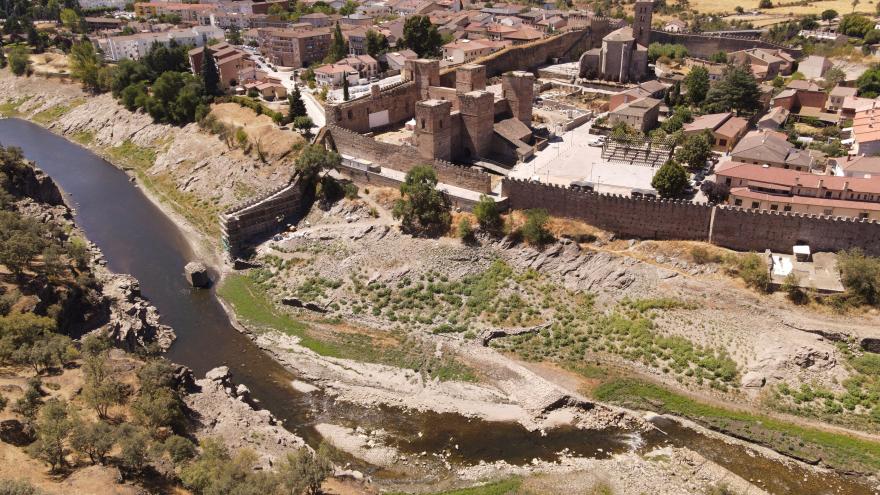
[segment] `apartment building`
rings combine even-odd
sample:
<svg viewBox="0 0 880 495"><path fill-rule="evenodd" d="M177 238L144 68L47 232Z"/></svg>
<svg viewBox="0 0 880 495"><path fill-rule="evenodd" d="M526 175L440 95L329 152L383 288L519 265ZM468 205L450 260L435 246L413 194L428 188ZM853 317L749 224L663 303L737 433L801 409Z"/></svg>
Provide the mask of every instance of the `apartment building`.
<svg viewBox="0 0 880 495"><path fill-rule="evenodd" d="M474 40L463 39L451 42L443 46L443 58L455 64L461 64L473 62L479 58L486 56L505 47L508 43L501 41L482 40L478 39Z"/></svg>
<svg viewBox="0 0 880 495"><path fill-rule="evenodd" d="M182 22L200 23L200 17L208 12L215 10L216 6L211 4L189 3L155 2L138 2L134 4L135 14L139 17L154 17L162 15L176 15L180 17Z"/></svg>
<svg viewBox="0 0 880 495"><path fill-rule="evenodd" d="M188 52L192 72L197 75L201 73L205 50L209 49L214 58L220 79L220 88L226 91L235 86L256 80L256 65L247 53L224 42L208 47L204 46L192 49Z"/></svg>
<svg viewBox="0 0 880 495"><path fill-rule="evenodd" d="M258 34L261 53L273 63L280 66L298 68L306 67L313 63L324 59L328 52L331 40L330 30L326 28L304 29L270 28L259 28Z"/></svg>
<svg viewBox="0 0 880 495"><path fill-rule="evenodd" d="M140 33L132 35L107 37L97 40L99 48L104 52L106 60L115 61L126 59L136 60L146 55L155 43L168 47L173 42L182 46L200 47L205 45L211 40L224 40L224 30L214 26L196 26L191 28L174 29L162 32L148 33Z"/></svg>

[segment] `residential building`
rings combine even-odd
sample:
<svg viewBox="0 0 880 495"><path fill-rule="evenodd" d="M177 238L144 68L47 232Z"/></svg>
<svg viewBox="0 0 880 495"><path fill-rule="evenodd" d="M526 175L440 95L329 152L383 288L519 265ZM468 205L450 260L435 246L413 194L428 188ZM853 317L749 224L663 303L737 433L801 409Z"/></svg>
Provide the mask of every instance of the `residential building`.
<svg viewBox="0 0 880 495"><path fill-rule="evenodd" d="M787 121L790 115L790 111L782 107L774 107L767 113L761 117L757 123L757 128L760 130L777 130L783 127Z"/></svg>
<svg viewBox="0 0 880 495"><path fill-rule="evenodd" d="M784 51L759 48L755 48L728 53L728 60L738 65L745 63L749 65L753 73L758 80L769 80L773 79L778 75L787 76L792 73L794 64L794 59Z"/></svg>
<svg viewBox="0 0 880 495"><path fill-rule="evenodd" d="M832 66L831 61L825 57L814 55L810 55L798 64L798 72L802 73L807 79L818 79L823 78L825 74Z"/></svg>
<svg viewBox="0 0 880 495"><path fill-rule="evenodd" d="M220 80L220 87L225 91L248 82L256 80L256 63L250 59L249 54L224 42L208 47L204 46L192 49L188 52L192 72L197 75L201 73L205 49L209 50L214 58Z"/></svg>
<svg viewBox="0 0 880 495"><path fill-rule="evenodd" d="M832 89L828 96L827 109L830 111L838 112L842 110L846 98L851 97L855 97L857 93L857 88L845 87L839 85Z"/></svg>
<svg viewBox="0 0 880 495"><path fill-rule="evenodd" d="M853 121L853 128L852 135L854 140L852 150L855 155L876 155L880 154L880 102L875 100L871 107L856 112Z"/></svg>
<svg viewBox="0 0 880 495"><path fill-rule="evenodd" d="M811 170L815 159L806 151L798 149L786 140L785 135L777 132L769 131L754 131L745 135L734 148L731 153L732 160L739 162L758 165L767 165L771 167L807 172Z"/></svg>
<svg viewBox="0 0 880 495"><path fill-rule="evenodd" d="M802 30L798 33L801 37L823 41L830 41L836 43L846 43L848 39L846 35L831 31L813 30Z"/></svg>
<svg viewBox="0 0 880 495"><path fill-rule="evenodd" d="M659 111L661 100L645 97L621 105L609 113L608 121L612 126L620 123L624 123L642 132L647 132L656 127L659 115Z"/></svg>
<svg viewBox="0 0 880 495"><path fill-rule="evenodd" d="M305 67L315 62L323 60L328 53L331 40L330 30L326 28L304 29L262 28L258 30L260 40L260 52L273 63L280 66L298 68Z"/></svg>
<svg viewBox="0 0 880 495"><path fill-rule="evenodd" d="M102 38L97 41L99 47L104 52L106 60L115 61L126 59L136 60L146 55L155 43L168 47L174 42L182 46L187 45L197 47L203 46L212 40L223 40L225 35L222 29L212 26L196 26L191 28L173 29L161 32L141 33L130 35Z"/></svg>
<svg viewBox="0 0 880 495"><path fill-rule="evenodd" d="M205 13L216 9L215 5L200 3L147 2L136 2L134 5L135 14L139 17L155 17L163 15L176 15L180 17L182 22L199 23L200 16Z"/></svg>
<svg viewBox="0 0 880 495"><path fill-rule="evenodd" d="M663 31L667 32L680 33L686 31L686 22L676 19L674 19L664 24Z"/></svg>
<svg viewBox="0 0 880 495"><path fill-rule="evenodd" d="M706 132L712 134L712 147L714 151L727 152L731 150L747 132L749 124L747 120L742 118L733 116L729 111L724 113L711 114L700 116L692 122L685 125L683 131L685 135L693 135Z"/></svg>
<svg viewBox="0 0 880 495"><path fill-rule="evenodd" d="M347 80L350 86L357 85L359 77L358 71L354 68L346 64L326 64L315 69L315 80L317 84L334 88L342 87L345 80Z"/></svg>
<svg viewBox="0 0 880 495"><path fill-rule="evenodd" d="M110 17L84 17L83 21L89 31L93 31L109 29L121 29L126 23L126 21L122 19L118 19Z"/></svg>
<svg viewBox="0 0 880 495"><path fill-rule="evenodd" d="M389 52L379 56L384 59L389 71L402 71L407 60L415 60L419 57L415 52L409 49L405 49L397 52Z"/></svg>
<svg viewBox="0 0 880 495"><path fill-rule="evenodd" d="M379 62L371 56L367 55L355 55L344 58L336 63L347 65L356 70L360 78L371 79L379 76Z"/></svg>
<svg viewBox="0 0 880 495"><path fill-rule="evenodd" d="M869 156L860 155L856 156L851 156L829 159L829 169L833 175L838 176L865 178L880 178L880 156Z"/></svg>
<svg viewBox="0 0 880 495"><path fill-rule="evenodd" d="M325 13L318 12L316 13L308 14L300 16L299 21L302 22L307 23L316 28L326 27L330 27L332 23L331 18Z"/></svg>
<svg viewBox="0 0 880 495"><path fill-rule="evenodd" d="M794 113L800 113L803 107L808 107L814 109L819 112L825 108L825 104L828 96L822 88L813 82L804 80L793 80L788 84L784 90L772 98L771 103L771 107L782 107ZM832 116L831 118L835 123L838 116ZM812 117L816 115L808 115Z"/></svg>
<svg viewBox="0 0 880 495"><path fill-rule="evenodd" d="M341 26L352 26L354 27L359 26L370 27L373 23L373 17L364 14L358 13L357 13L342 17L338 20Z"/></svg>
<svg viewBox="0 0 880 495"><path fill-rule="evenodd" d="M628 103L642 98L649 97L657 99L662 99L670 86L657 80L648 80L635 87L629 89L612 95L609 100L609 110L613 110L625 103Z"/></svg>
<svg viewBox="0 0 880 495"><path fill-rule="evenodd" d="M443 58L455 64L471 63L475 60L500 50L506 46L505 42L486 40L473 40L464 39L451 42L443 46Z"/></svg>
<svg viewBox="0 0 880 495"><path fill-rule="evenodd" d="M754 209L854 218L880 219L880 178L862 178L829 176L743 163L733 161L720 164L716 169L717 183L726 184L730 189L728 204Z"/></svg>

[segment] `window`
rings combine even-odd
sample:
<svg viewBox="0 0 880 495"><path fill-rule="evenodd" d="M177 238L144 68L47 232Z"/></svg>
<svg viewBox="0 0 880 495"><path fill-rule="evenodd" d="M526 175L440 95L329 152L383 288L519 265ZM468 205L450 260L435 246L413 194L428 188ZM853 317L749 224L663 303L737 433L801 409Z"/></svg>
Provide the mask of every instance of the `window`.
<svg viewBox="0 0 880 495"><path fill-rule="evenodd" d="M778 205L776 204L771 204L770 206L770 210L773 211L778 211Z"/></svg>
<svg viewBox="0 0 880 495"><path fill-rule="evenodd" d="M832 192L830 191L825 191L825 198L831 198L832 194Z"/></svg>
<svg viewBox="0 0 880 495"><path fill-rule="evenodd" d="M725 139L719 139L718 144L720 146L726 146L727 144L727 140Z"/></svg>
<svg viewBox="0 0 880 495"><path fill-rule="evenodd" d="M823 215L830 216L833 214L833 210L829 208L823 210Z"/></svg>
<svg viewBox="0 0 880 495"><path fill-rule="evenodd" d="M789 169L790 167L790 166L786 164L785 166L784 164L784 169Z"/></svg>
<svg viewBox="0 0 880 495"><path fill-rule="evenodd" d="M421 122L421 128L424 129L425 129L425 125L426 125L425 119L422 119Z"/></svg>
<svg viewBox="0 0 880 495"><path fill-rule="evenodd" d="M783 211L788 212L792 211L792 206L790 205L785 205L783 209Z"/></svg>
<svg viewBox="0 0 880 495"><path fill-rule="evenodd" d="M443 122L441 119L439 122L439 128L442 129L443 127Z"/></svg>
<svg viewBox="0 0 880 495"><path fill-rule="evenodd" d="M735 206L741 206L742 204L742 200L740 199L735 199L735 203L734 201Z"/></svg>
<svg viewBox="0 0 880 495"><path fill-rule="evenodd" d="M351 109L350 111L349 109L347 112L347 117L350 121L353 118Z"/></svg>
<svg viewBox="0 0 880 495"><path fill-rule="evenodd" d="M863 219L867 219L869 216L870 215L866 212L863 212L859 213L859 218Z"/></svg>
<svg viewBox="0 0 880 495"><path fill-rule="evenodd" d="M732 181L733 180L729 177L728 176L725 180L725 184L729 186L731 185Z"/></svg>
<svg viewBox="0 0 880 495"><path fill-rule="evenodd" d="M759 202L755 201L754 200L751 204L751 208L754 209L758 209L760 205L759 206Z"/></svg>

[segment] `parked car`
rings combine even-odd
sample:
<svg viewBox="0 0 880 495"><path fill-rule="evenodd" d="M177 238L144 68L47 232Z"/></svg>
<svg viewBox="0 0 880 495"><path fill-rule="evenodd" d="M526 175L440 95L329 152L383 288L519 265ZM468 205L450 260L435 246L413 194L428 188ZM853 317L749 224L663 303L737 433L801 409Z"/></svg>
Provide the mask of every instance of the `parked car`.
<svg viewBox="0 0 880 495"><path fill-rule="evenodd" d="M588 142L588 145L594 147L600 147L604 145L606 140L604 136L600 136L593 139Z"/></svg>

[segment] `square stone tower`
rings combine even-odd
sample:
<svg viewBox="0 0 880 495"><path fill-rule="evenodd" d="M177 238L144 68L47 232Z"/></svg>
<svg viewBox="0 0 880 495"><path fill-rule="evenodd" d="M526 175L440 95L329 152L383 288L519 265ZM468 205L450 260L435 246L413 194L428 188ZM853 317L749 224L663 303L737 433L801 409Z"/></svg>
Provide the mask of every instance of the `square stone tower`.
<svg viewBox="0 0 880 495"><path fill-rule="evenodd" d="M417 102L415 108L415 144L421 156L427 160L439 159L449 161L451 157L452 145L452 127L451 116L452 102L444 100L429 99Z"/></svg>
<svg viewBox="0 0 880 495"><path fill-rule="evenodd" d="M502 75L502 89L504 98L508 100L513 116L528 126L531 126L534 95L535 76L531 73L524 71L511 71Z"/></svg>
<svg viewBox="0 0 880 495"><path fill-rule="evenodd" d="M635 6L635 11L633 23L633 36L638 44L648 48L650 42L650 33L652 20L653 4L653 0L637 0Z"/></svg>
<svg viewBox="0 0 880 495"><path fill-rule="evenodd" d="M489 155L493 136L494 114L494 97L492 93L483 90L470 92L459 95L461 122L461 133L462 155L466 157L485 157Z"/></svg>
<svg viewBox="0 0 880 495"><path fill-rule="evenodd" d="M487 78L486 75L486 69L484 65L472 64L467 64L461 66L456 69L456 92L460 94L480 90L485 90Z"/></svg>
<svg viewBox="0 0 880 495"><path fill-rule="evenodd" d="M420 100L429 99L428 90L430 86L440 86L439 69L439 60L417 59L406 61L404 70L402 74L403 81L415 81Z"/></svg>

